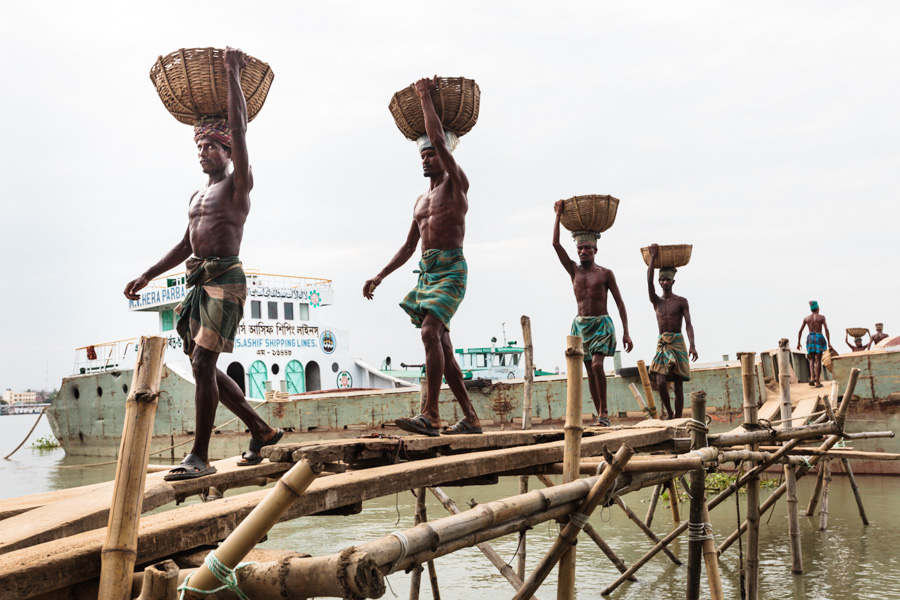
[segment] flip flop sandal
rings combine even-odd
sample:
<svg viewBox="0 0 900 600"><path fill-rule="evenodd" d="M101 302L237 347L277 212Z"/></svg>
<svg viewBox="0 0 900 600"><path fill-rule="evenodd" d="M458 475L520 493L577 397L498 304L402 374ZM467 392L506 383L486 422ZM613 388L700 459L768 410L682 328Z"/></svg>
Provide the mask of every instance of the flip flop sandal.
<svg viewBox="0 0 900 600"><path fill-rule="evenodd" d="M609 427L611 426L611 422L609 418L610 417L606 417L600 416L597 420L594 426L603 427Z"/></svg>
<svg viewBox="0 0 900 600"><path fill-rule="evenodd" d="M236 462L237 466L253 466L261 463L263 458L259 453L263 447L278 444L285 432L281 429L277 429L274 437L267 441L251 438L248 451L241 454L242 460Z"/></svg>
<svg viewBox="0 0 900 600"><path fill-rule="evenodd" d="M467 420L463 419L451 427L445 427L441 432L442 435L455 435L478 434L484 433L481 427L473 427Z"/></svg>
<svg viewBox="0 0 900 600"><path fill-rule="evenodd" d="M176 481L193 479L216 473L217 469L215 467L208 465L193 454L188 454L183 460L180 465L169 471L164 477L164 481Z"/></svg>
<svg viewBox="0 0 900 600"><path fill-rule="evenodd" d="M417 434L435 437L440 436L440 431L436 428L432 427L428 418L421 414L410 419L402 418L395 419L396 426L402 430L412 433Z"/></svg>

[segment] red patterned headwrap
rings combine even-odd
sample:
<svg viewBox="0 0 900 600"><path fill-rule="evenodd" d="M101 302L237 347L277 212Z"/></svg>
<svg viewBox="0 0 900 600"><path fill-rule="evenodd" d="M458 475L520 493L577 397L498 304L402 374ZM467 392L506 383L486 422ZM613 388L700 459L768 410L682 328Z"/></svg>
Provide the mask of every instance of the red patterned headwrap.
<svg viewBox="0 0 900 600"><path fill-rule="evenodd" d="M194 141L196 142L203 137L207 137L216 141L229 148L231 147L232 136L230 128L226 120L216 120L218 121L203 122L199 123L194 126Z"/></svg>

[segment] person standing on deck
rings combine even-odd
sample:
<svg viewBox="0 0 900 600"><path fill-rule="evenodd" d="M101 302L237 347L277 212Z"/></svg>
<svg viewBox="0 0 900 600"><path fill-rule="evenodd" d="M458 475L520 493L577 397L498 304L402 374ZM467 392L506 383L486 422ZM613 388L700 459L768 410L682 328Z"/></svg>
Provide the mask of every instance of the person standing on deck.
<svg viewBox="0 0 900 600"><path fill-rule="evenodd" d="M823 352L830 347L830 333L824 316L819 313L819 307L817 301L809 301L811 314L806 316L803 321L798 336L797 350L801 349L800 342L804 328L809 327L809 332L807 338L807 352L811 379L808 385L816 387L823 387L820 380L822 363L821 362ZM825 336L821 335L824 327Z"/></svg>
<svg viewBox="0 0 900 600"><path fill-rule="evenodd" d="M467 278L467 264L463 254L469 183L465 174L452 155L458 141L456 134L444 130L430 96L436 85L436 78L418 80L414 86L424 113L426 133L417 140L424 175L430 182L428 191L415 201L412 223L405 243L385 267L373 278L366 281L363 288L363 297L372 300L374 291L384 278L408 261L415 251L420 239L422 249L417 286L399 304L410 316L413 324L420 329L426 356L426 400L422 413L412 418L396 419L395 424L404 431L431 436L482 433L480 423L464 385L462 372L455 358L449 332L449 324L465 295ZM463 418L454 425L440 430L439 397L443 377L446 381L463 412Z"/></svg>
<svg viewBox="0 0 900 600"><path fill-rule="evenodd" d="M228 47L223 55L228 85L228 120L204 122L195 126L195 136L201 169L208 175L208 184L190 198L186 235L165 256L142 275L127 284L123 294L131 300L140 300L138 292L152 279L186 261L186 282L189 292L175 311L179 315L176 328L184 343L184 351L190 356L195 382L195 434L193 447L181 464L166 475L165 480L191 479L214 473L217 469L209 465L208 448L219 400L246 424L252 435L249 452L244 453L239 466L255 465L263 460L259 453L263 446L278 443L284 432L268 425L253 409L236 383L216 366L219 353L232 351L247 292L246 281L239 255L244 225L250 209L249 193L253 185L246 142L247 108L240 82L240 74L248 60L241 50Z"/></svg>
<svg viewBox="0 0 900 600"><path fill-rule="evenodd" d="M560 221L564 201L558 200L554 206L556 216L554 226L552 245L560 261L572 280L578 311L571 328L571 335L582 337L585 366L587 370L590 393L598 415L596 426L610 427L607 403L607 385L604 358L614 355L617 344L614 325L607 309L608 292L612 294L617 306L623 329L623 343L627 353L632 350L633 344L629 335L626 309L613 272L595 263L597 234L592 232L574 233L579 263L572 261L560 242Z"/></svg>
<svg viewBox="0 0 900 600"><path fill-rule="evenodd" d="M869 335L870 339L869 343L863 346L862 337L854 337L854 344L851 344L849 340L849 332L845 333L845 342L850 348L852 352L860 352L868 350L871 348L873 339L871 335L867 329L867 334Z"/></svg>
<svg viewBox="0 0 900 600"><path fill-rule="evenodd" d="M876 323L875 326L876 330L876 334L871 337L870 347L871 347L877 344L881 341L889 337L889 335L883 332L883 323Z"/></svg>
<svg viewBox="0 0 900 600"><path fill-rule="evenodd" d="M647 273L649 296L655 310L658 323L659 333L656 351L649 370L656 374L658 392L665 412L662 419L681 418L684 404L683 382L690 380L690 361L696 361L698 357L694 341L694 333L687 299L673 294L672 289L677 268L660 268L658 282L664 293L661 297L656 294L653 278L655 266L659 256L659 246L653 243L650 247L650 261ZM675 406L673 411L668 391L668 381L674 381ZM682 334L682 321L689 340L689 349L685 348L684 338Z"/></svg>

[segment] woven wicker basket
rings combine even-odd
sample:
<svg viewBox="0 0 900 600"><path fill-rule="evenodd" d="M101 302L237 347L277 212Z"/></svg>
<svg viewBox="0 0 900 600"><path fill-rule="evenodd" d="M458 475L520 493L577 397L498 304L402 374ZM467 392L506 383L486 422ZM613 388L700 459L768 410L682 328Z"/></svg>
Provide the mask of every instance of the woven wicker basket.
<svg viewBox="0 0 900 600"><path fill-rule="evenodd" d="M436 87L432 93L433 104L444 128L461 136L472 130L478 119L480 103L480 88L474 80L457 77L444 78L439 76ZM390 101L389 109L399 130L410 140L415 140L426 133L424 116L414 84L395 93Z"/></svg>
<svg viewBox="0 0 900 600"><path fill-rule="evenodd" d="M227 117L227 82L223 58L224 50L212 48L179 49L165 57L160 56L150 71L150 77L166 109L180 122L192 125L204 119ZM252 121L263 106L275 74L269 65L248 55L248 63L241 73L241 84L247 104L247 121Z"/></svg>
<svg viewBox="0 0 900 600"><path fill-rule="evenodd" d="M869 331L865 328L847 328L846 331L850 337L863 337Z"/></svg>
<svg viewBox="0 0 900 600"><path fill-rule="evenodd" d="M607 195L585 195L573 197L563 201L563 209L559 220L565 228L573 232L588 231L600 233L607 230L614 224L620 199Z"/></svg>
<svg viewBox="0 0 900 600"><path fill-rule="evenodd" d="M682 267L688 264L691 257L692 249L692 245L683 244L681 245L664 245L659 246L656 268L677 268ZM642 247L641 252L645 264L649 266L650 262L650 247Z"/></svg>
<svg viewBox="0 0 900 600"><path fill-rule="evenodd" d="M830 372L832 372L832 359L840 355L832 348L827 348L822 354L822 365Z"/></svg>

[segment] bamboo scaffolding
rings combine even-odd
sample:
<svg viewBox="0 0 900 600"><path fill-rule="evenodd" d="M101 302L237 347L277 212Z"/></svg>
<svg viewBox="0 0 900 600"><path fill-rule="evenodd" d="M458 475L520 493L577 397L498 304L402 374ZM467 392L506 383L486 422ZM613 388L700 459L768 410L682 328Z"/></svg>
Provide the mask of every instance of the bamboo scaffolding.
<svg viewBox="0 0 900 600"><path fill-rule="evenodd" d="M655 419L658 418L658 414L648 372L644 361L639 359L636 363L646 399L651 418Z"/></svg>
<svg viewBox="0 0 900 600"><path fill-rule="evenodd" d="M803 562L801 544L801 537L799 521L799 510L796 483L796 471L792 465L784 465L785 482L787 487L787 495L786 500L788 512L789 534L792 572L798 574L803 572ZM779 363L779 376L781 392L781 419L790 422L792 409L790 397L790 359L787 339L782 339L779 343L778 357Z"/></svg>
<svg viewBox="0 0 900 600"><path fill-rule="evenodd" d="M506 561L505 561L488 542L474 544L488 559L498 570L503 577L517 590L522 586L522 580ZM462 512L451 498L439 487L430 487L429 490L443 505L451 514L456 515Z"/></svg>
<svg viewBox="0 0 900 600"><path fill-rule="evenodd" d="M421 587L421 577L424 569L420 563L414 566L410 579L409 600L418 600ZM412 492L416 499L414 523L417 524L425 522L424 518L421 517L425 507L424 503L425 499L424 488L418 488Z"/></svg>
<svg viewBox="0 0 900 600"><path fill-rule="evenodd" d="M862 501L861 495L858 487L857 482L848 459L846 458L841 458L840 460L844 471L850 481L852 490L853 491L860 517L864 525L869 525L869 523Z"/></svg>
<svg viewBox="0 0 900 600"><path fill-rule="evenodd" d="M759 520L760 486L758 476L748 481L746 488L747 506L748 536L747 569L744 589L747 600L759 600ZM737 354L741 363L742 381L743 409L744 422L752 427L758 424L758 407L755 393L756 375L755 352L741 352ZM759 450L759 444L748 444L744 447L749 451L755 452ZM757 461L750 460L747 465L752 469L756 465Z"/></svg>
<svg viewBox="0 0 900 600"><path fill-rule="evenodd" d="M648 528L651 526L654 515L663 486L661 484L657 484L654 488L652 493L649 506L644 522Z"/></svg>
<svg viewBox="0 0 900 600"><path fill-rule="evenodd" d="M514 597L514 600L522 600L531 596L543 582L552 569L565 553L567 548L573 548L578 534L598 504L606 499L607 492L611 489L624 464L626 464L633 454L633 450L623 445L618 450L611 464L606 468L593 485L590 492L577 512L573 514L569 521L560 533L553 546L537 567L525 581Z"/></svg>
<svg viewBox="0 0 900 600"><path fill-rule="evenodd" d="M705 522L702 516L705 497L705 471L701 469L691 470L689 525L690 532L688 540L688 569L686 599L691 600L699 600L700 589L703 542L705 535ZM704 391L694 391L691 395L692 422L690 427L692 432L692 451L705 446L706 420L706 395Z"/></svg>
<svg viewBox="0 0 900 600"><path fill-rule="evenodd" d="M215 551L216 558L227 568L234 569L248 553L302 494L317 477L319 469L307 460L302 460L285 473L269 493L220 545ZM191 579L191 587L202 590L209 590L219 586L219 582L206 565L198 569Z"/></svg>
<svg viewBox="0 0 900 600"><path fill-rule="evenodd" d="M99 591L99 597L110 600L130 600L132 577L137 555L138 532L152 437L167 339L163 337L141 337L139 344L130 393L126 401L124 425L120 448L106 538L101 552L102 560Z"/></svg>
<svg viewBox="0 0 900 600"><path fill-rule="evenodd" d="M621 496L618 495L614 497L615 503L625 512L629 519L633 521L641 530L645 535L655 543L659 543L659 537L642 522L637 516L625 503ZM666 555L675 565L680 566L684 563L667 547L662 549Z"/></svg>
<svg viewBox="0 0 900 600"><path fill-rule="evenodd" d="M563 483L571 482L579 477L579 471L581 450L583 401L582 399L583 369L584 356L582 338L578 336L567 336L566 348L567 376L567 409L564 429L565 439L565 447L563 473ZM576 552L574 545L565 549L559 563L557 600L574 600Z"/></svg>
<svg viewBox="0 0 900 600"><path fill-rule="evenodd" d="M523 334L525 369L522 430L532 429L532 404L534 373L533 354L533 346L530 317L523 315L520 320ZM516 574L521 581L525 576L527 548L527 530L521 530L518 535L518 541L516 553ZM519 493L523 494L528 492L528 476L520 476L519 483Z"/></svg>
<svg viewBox="0 0 900 600"><path fill-rule="evenodd" d="M831 472L831 460L826 459L822 467L823 477L824 483L822 491L821 502L819 530L823 531L827 530L829 502L829 492L832 479Z"/></svg>
<svg viewBox="0 0 900 600"><path fill-rule="evenodd" d="M631 382L628 387L632 394L635 400L641 409L642 412L646 415L648 419L652 418L650 411L641 394L638 390L636 384Z"/></svg>
<svg viewBox="0 0 900 600"><path fill-rule="evenodd" d="M144 569L141 581L141 591L137 600L176 600L178 595L177 590L180 568L171 560L167 560L149 566Z"/></svg>
<svg viewBox="0 0 900 600"><path fill-rule="evenodd" d="M628 570L625 563L599 534L596 530L590 523L586 523L583 530L595 543L619 571L623 573ZM537 478L547 487L553 487L555 484L549 478L544 475L538 475ZM636 578L632 578L631 581L636 581Z"/></svg>
<svg viewBox="0 0 900 600"><path fill-rule="evenodd" d="M806 516L811 517L815 515L815 511L818 505L823 487L824 477L825 474L823 466L820 464L814 489L812 493L805 513Z"/></svg>
<svg viewBox="0 0 900 600"><path fill-rule="evenodd" d="M669 503L672 515L673 523L677 525L681 523L679 508L677 491L673 481L669 480L663 484L669 495Z"/></svg>

